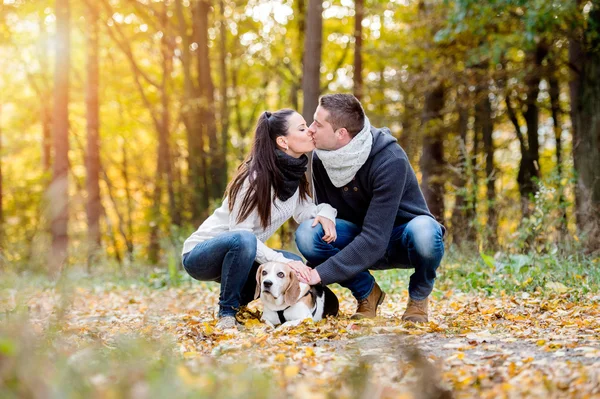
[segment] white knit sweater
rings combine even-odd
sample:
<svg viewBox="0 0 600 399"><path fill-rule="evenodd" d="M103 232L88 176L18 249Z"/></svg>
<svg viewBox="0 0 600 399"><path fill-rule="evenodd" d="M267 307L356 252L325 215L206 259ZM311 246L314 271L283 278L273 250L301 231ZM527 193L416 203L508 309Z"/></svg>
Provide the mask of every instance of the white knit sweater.
<svg viewBox="0 0 600 399"><path fill-rule="evenodd" d="M238 224L237 219L245 193L248 188L248 182L246 182L238 194L238 199L235 204L233 212L229 213L229 202L227 197L220 208L216 209L212 215L204 221L200 227L184 242L182 254L190 252L197 244L213 238L224 232L233 231L250 231L257 237L257 248L256 261L260 264L272 261L277 261L286 263L292 260L284 257L281 253L277 252L266 246L264 242L274 234L284 222L293 216L296 222L300 223L317 216L322 216L335 222L337 210L327 204L315 205L310 197L306 200L300 200L299 189L287 201L275 200L271 207L271 220L270 225L263 229L256 209L242 222Z"/></svg>

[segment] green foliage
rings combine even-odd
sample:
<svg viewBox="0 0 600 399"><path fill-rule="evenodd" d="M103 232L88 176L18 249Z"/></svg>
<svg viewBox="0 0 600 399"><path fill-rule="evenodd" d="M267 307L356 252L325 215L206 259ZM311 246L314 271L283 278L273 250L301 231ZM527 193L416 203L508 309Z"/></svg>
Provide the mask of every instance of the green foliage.
<svg viewBox="0 0 600 399"><path fill-rule="evenodd" d="M478 259L451 252L438 271L439 277L436 287L441 290L448 289L455 289L465 292L474 290L486 292L491 295L497 295L503 291L510 293L539 291L548 295L557 293L556 285L560 282L560 287L564 287L564 291L573 293L575 299L578 295L597 291L600 287L600 272L598 268L598 259L591 258L575 255L562 255L557 251L549 254L513 254L500 252L493 256L484 254ZM562 288L557 292L564 292Z"/></svg>
<svg viewBox="0 0 600 399"><path fill-rule="evenodd" d="M367 1L363 27L363 49L364 107L376 126L388 126L404 147L419 174L423 94L440 81L446 82L444 118L438 126L444 135L445 162L454 166L462 155L469 162L464 173L479 179L478 188L464 187L468 205L478 209L479 215L470 222L478 232L478 242L486 242L485 208L498 205L500 242L510 244L507 252L548 251L554 246L557 210L571 212L573 181L564 184L566 202L536 204L536 211L522 222L515 236L513 223L520 219L516 175L519 159L513 148L516 139L503 107L503 84L519 106L524 99L524 77L529 67L526 54L536 42L546 41L562 87L561 98L565 98L570 69L566 66L568 39L584 20L574 1L519 0L420 2ZM111 270L119 266L135 271L145 261L151 227L157 225L161 242L160 271L151 282L161 287L181 284L180 245L199 222L191 220L187 133L181 119L184 92L181 59L183 52L193 57L196 68L197 49L186 49L182 44L174 2L111 1L93 2L73 1L72 6L72 63L70 107L70 238L72 267L86 263L85 177L86 141L86 113L85 109L87 6L96 3L101 11L100 48L100 125L102 173L101 179L103 256L114 258ZM54 11L52 1L20 1L7 2L0 13L0 92L4 221L0 260L3 269L44 271L50 241L43 197L52 172L42 170L41 140L43 107L52 108ZM227 164L229 177L248 152L257 115L264 110L302 105L303 16L296 1L277 2L224 0L224 18L217 3L209 13L209 47L215 95L213 108L219 133L228 122ZM457 148L456 109L473 109L473 90L484 81L490 83L494 112L498 201L487 205L481 158L472 163L470 156L482 150L470 146L463 153ZM354 3L336 0L324 3L323 57L320 82L324 92L352 92L354 37ZM160 83L162 78L161 37L166 37L173 54L173 73L164 77L170 117L169 133L176 198L184 223L175 229L170 218L167 194L160 198L156 212L147 212L156 205L152 195L156 178L158 137L153 119L161 113ZM142 73L139 89L129 57L112 37L122 31L121 43L130 47L133 58ZM548 121L547 93L542 89L539 98L541 126ZM191 32L194 2L182 1L184 19ZM555 160L541 160L542 177L555 167ZM220 48L220 28L226 26L225 49ZM565 175L569 174L573 163L565 156ZM561 99L562 115L566 115L569 100ZM165 24L158 15L165 9L169 15ZM219 204L220 198L211 199L210 212ZM220 115L222 103L228 104L227 115ZM548 139L541 151L553 152ZM220 56L225 58L225 75L220 69ZM449 183L447 198L456 194ZM107 259L98 260L108 270ZM226 96L221 98L221 88L224 84ZM575 231L569 218L569 233Z"/></svg>
<svg viewBox="0 0 600 399"><path fill-rule="evenodd" d="M567 224L567 211L573 204L565 197L563 179L552 173L548 178L538 182L538 190L532 199L533 209L530 214L522 219L517 230L512 236L506 249L511 252L539 254L546 253L557 253L558 247L571 253L576 253L582 249L577 246L577 241L570 238L567 231L562 230Z"/></svg>

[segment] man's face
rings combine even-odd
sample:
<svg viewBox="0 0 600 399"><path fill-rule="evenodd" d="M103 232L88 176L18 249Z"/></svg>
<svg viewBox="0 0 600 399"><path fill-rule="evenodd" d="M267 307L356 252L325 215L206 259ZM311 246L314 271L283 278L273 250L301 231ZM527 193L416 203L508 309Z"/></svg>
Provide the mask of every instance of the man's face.
<svg viewBox="0 0 600 399"><path fill-rule="evenodd" d="M339 135L334 130L331 124L326 120L329 116L329 112L320 106L318 106L314 115L314 120L309 128L309 132L317 149L326 150L336 150L342 147L342 145L339 141Z"/></svg>

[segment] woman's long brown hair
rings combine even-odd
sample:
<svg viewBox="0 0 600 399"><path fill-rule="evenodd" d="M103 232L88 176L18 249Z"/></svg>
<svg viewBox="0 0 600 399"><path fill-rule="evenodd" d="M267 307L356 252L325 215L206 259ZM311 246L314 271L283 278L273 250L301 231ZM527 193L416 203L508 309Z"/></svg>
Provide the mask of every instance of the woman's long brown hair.
<svg viewBox="0 0 600 399"><path fill-rule="evenodd" d="M232 213L238 196L246 179L250 179L249 188L244 195L237 220L238 224L246 219L256 208L260 219L262 227L266 228L270 223L272 203L282 187L283 181L278 169L276 153L276 137L288 135L289 117L296 111L289 109L283 109L273 113L265 112L259 117L256 127L254 140L251 152L243 163L239 166L236 174L226 189L225 195L229 197L229 209ZM308 179L303 175L300 181L299 190L300 197L304 200L309 197ZM273 187L273 195L270 194Z"/></svg>

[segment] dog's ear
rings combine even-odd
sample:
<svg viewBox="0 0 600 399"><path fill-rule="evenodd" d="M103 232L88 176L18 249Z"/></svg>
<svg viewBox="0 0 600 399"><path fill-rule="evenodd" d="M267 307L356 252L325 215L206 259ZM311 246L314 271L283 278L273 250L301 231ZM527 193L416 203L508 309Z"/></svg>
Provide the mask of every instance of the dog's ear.
<svg viewBox="0 0 600 399"><path fill-rule="evenodd" d="M295 304L298 300L300 293L300 288L299 281L294 270L290 270L289 279L289 283L284 294L284 299L287 306L291 306Z"/></svg>
<svg viewBox="0 0 600 399"><path fill-rule="evenodd" d="M263 266L265 265L260 265L256 273L256 287L255 292L254 299L258 299L260 296L262 280L262 274Z"/></svg>

